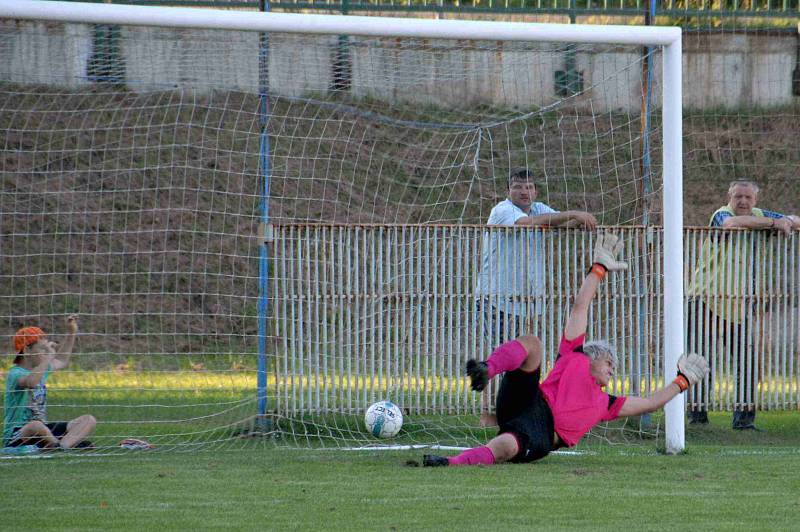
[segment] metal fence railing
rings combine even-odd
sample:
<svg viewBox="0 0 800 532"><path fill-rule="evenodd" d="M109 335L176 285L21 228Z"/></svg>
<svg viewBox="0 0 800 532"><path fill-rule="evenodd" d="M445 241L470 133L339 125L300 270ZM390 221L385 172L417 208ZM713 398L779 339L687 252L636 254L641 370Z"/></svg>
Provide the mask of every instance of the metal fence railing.
<svg viewBox="0 0 800 532"><path fill-rule="evenodd" d="M504 335L494 325L503 309L507 329L509 312L519 313L525 331L537 334L545 342L545 371L552 365L567 314L591 258L593 235L579 231L457 226L325 226L292 225L276 227L271 293L274 299L272 323L277 346L273 368L277 377L277 408L283 412L350 412L388 395L415 413L471 413L487 407L470 391L461 371L468 358L485 358ZM762 233L685 230L686 322L688 348L709 358L714 374L690 399L690 409L705 405L726 411L733 408L796 409L800 403L798 392L798 235L769 237ZM631 227L614 229L626 240L624 255L631 268L615 274L602 286L591 310L589 337L609 339L618 348L619 364L610 394L646 394L663 384L663 288L661 232ZM689 308L699 301L715 313L720 302L725 320L734 323L733 308L745 308L746 332L735 342L719 320L712 321L708 311L691 321ZM513 246L516 259L502 267L481 260L489 235ZM697 288L695 272L711 249L728 250L712 264L713 282ZM486 265L492 271L505 271L506 291L475 289Z"/></svg>
<svg viewBox="0 0 800 532"><path fill-rule="evenodd" d="M650 3L644 0L357 0L282 0L267 3L272 10L298 10L335 12L344 13L370 11L381 12L440 12L559 15L567 16L573 19L578 16L595 15L642 17L650 10ZM800 0L728 0L722 1L694 0L658 0L654 9L657 16L672 19L682 19L688 17L709 18L750 18L763 19L786 18L793 19L800 18ZM260 0L112 0L111 3L144 5L180 6L230 8L259 8ZM108 2L108 0L81 0L93 2Z"/></svg>
<svg viewBox="0 0 800 532"><path fill-rule="evenodd" d="M787 238L763 232L706 230L689 229L685 233L685 278L686 292L684 312L687 350L704 354L711 364L711 375L689 397L690 409L707 405L714 409L781 408L797 404L798 364L800 355L799 316L800 259L797 234Z"/></svg>

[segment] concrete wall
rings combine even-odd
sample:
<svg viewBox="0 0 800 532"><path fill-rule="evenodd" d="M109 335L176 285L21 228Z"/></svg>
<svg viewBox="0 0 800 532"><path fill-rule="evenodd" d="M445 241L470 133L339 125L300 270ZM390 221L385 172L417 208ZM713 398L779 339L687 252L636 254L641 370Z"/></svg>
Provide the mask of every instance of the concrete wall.
<svg viewBox="0 0 800 532"><path fill-rule="evenodd" d="M509 44L492 50L478 49L456 52L436 49L431 42L384 41L379 48L360 38L350 38L353 94L390 101L470 107L478 105L527 108L547 105L558 100L554 80L557 71L565 69L566 53L550 45L541 45L536 53L520 51L519 45ZM795 35L734 34L689 34L684 39L684 107L700 109L721 107L782 106L793 102L791 77L797 61L797 39ZM178 87L229 89L258 92L258 35L251 33L125 27L121 31L126 83L131 90L147 91ZM74 88L91 82L87 76L87 63L92 51L92 30L89 26L50 24L17 24L12 21L0 22L0 79L17 83L44 83ZM333 59L338 40L336 36L308 37L273 35L270 42L269 88L282 95L298 96L327 91L332 83ZM573 58L588 91L579 97L597 112L618 109L634 111L639 107L641 76L637 49L608 47L602 50L578 49ZM659 57L655 63L656 95L660 92L661 66Z"/></svg>
<svg viewBox="0 0 800 532"><path fill-rule="evenodd" d="M18 23L8 20L0 20L0 80L15 83L36 83L57 85L74 88L87 83L86 76L86 64L92 49L92 32L90 26L37 23Z"/></svg>
<svg viewBox="0 0 800 532"><path fill-rule="evenodd" d="M792 103L792 73L797 61L797 35L696 34L685 37L683 46L684 86L684 106L693 108L759 106L778 106Z"/></svg>

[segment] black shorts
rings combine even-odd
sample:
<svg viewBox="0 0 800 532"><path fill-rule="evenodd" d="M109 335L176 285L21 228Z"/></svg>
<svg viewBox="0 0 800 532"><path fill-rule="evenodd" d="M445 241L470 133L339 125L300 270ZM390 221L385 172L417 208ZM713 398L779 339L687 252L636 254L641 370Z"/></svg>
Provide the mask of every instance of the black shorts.
<svg viewBox="0 0 800 532"><path fill-rule="evenodd" d="M545 457L553 450L554 434L554 423L552 413L539 388L541 373L538 369L530 374L520 370L505 373L500 384L496 404L496 412L499 429L499 434L510 433L516 437L519 447L519 453L510 461L515 462L531 462Z"/></svg>
<svg viewBox="0 0 800 532"><path fill-rule="evenodd" d="M18 431L24 427L22 426L16 426L12 431L11 440L7 447L16 447L22 445L36 445L40 447L44 447L44 441L39 438L18 438L17 435ZM68 422L54 422L50 423L44 423L55 437L60 439L67 431Z"/></svg>

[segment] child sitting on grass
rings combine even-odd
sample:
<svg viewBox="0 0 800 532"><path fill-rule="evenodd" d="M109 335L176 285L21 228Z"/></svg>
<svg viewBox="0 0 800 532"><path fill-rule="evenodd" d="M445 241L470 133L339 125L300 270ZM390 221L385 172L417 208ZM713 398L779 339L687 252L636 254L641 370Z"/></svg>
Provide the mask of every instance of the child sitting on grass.
<svg viewBox="0 0 800 532"><path fill-rule="evenodd" d="M91 415L82 415L70 421L48 422L46 414L47 396L46 382L50 373L64 368L68 365L78 330L77 316L71 315L67 317L67 336L60 347L47 337L40 327L25 327L18 330L13 338L14 348L17 355L6 379L4 413L3 447L35 446L45 449L91 448L92 444L84 439L95 429L96 419Z"/></svg>

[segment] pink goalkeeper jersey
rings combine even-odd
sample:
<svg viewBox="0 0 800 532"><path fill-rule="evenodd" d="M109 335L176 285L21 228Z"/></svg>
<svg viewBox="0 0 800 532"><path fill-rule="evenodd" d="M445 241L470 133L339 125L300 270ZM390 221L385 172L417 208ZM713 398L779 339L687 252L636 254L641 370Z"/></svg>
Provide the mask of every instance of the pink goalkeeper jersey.
<svg viewBox="0 0 800 532"><path fill-rule="evenodd" d="M559 355L552 370L540 387L542 393L552 412L555 432L567 446L572 447L594 426L600 422L616 419L625 401L624 397L611 399L590 374L590 358L576 349L583 345L585 335L570 340L562 337L559 348Z"/></svg>

